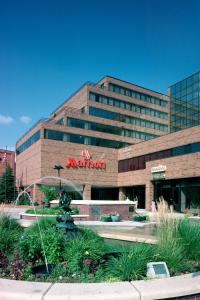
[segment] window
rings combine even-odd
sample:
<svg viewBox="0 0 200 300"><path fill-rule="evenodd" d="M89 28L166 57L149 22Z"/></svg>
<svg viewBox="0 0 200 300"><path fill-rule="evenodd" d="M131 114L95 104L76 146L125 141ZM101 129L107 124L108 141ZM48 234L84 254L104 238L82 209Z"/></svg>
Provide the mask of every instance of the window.
<svg viewBox="0 0 200 300"><path fill-rule="evenodd" d="M92 145L97 146L112 148L116 148L116 149L125 147L133 144L131 144L119 141L115 141L111 140L98 138L81 135L69 133L67 133L51 130L45 129L45 133L44 138L46 139L57 140L61 141L68 142L83 144L88 144Z"/></svg>
<svg viewBox="0 0 200 300"><path fill-rule="evenodd" d="M168 101L164 100L159 99L161 98L151 96L146 94L140 93L140 92L125 88L124 88L112 83L110 83L109 86L109 90L113 92L128 96L129 97L135 98L139 100L141 100L147 102L153 103L153 104L165 107L168 105Z"/></svg>
<svg viewBox="0 0 200 300"><path fill-rule="evenodd" d="M165 150L152 153L141 156L131 158L119 161L118 164L118 169L119 173L124 172L126 172L134 170L145 169L146 165L144 164L149 161L153 161L155 160L167 158L175 156L184 155L197 152L200 152L200 141L196 143L190 144L177 147ZM138 164L136 169L136 160Z"/></svg>
<svg viewBox="0 0 200 300"><path fill-rule="evenodd" d="M155 116L158 118L166 119L168 118L168 114L164 112L161 112L161 111L148 108L138 105L127 102L123 100L120 100L104 96L98 94L90 93L89 96L89 100L90 100L102 103L108 105L114 106L119 108L119 107L123 109L135 111L139 113L146 114L150 115Z"/></svg>
<svg viewBox="0 0 200 300"><path fill-rule="evenodd" d="M26 141L16 149L16 153L17 155L21 153L30 147L40 139L40 131L38 131L34 134Z"/></svg>
<svg viewBox="0 0 200 300"><path fill-rule="evenodd" d="M97 117L114 120L127 123L134 124L138 126L145 127L147 127L146 124L150 124L152 125L147 125L151 128L155 128L155 124L158 124L159 130L166 131L168 131L168 126L166 125L155 122L151 122L146 120L122 114L109 111L102 109L91 107L89 109L89 114ZM163 126L160 126L161 125Z"/></svg>

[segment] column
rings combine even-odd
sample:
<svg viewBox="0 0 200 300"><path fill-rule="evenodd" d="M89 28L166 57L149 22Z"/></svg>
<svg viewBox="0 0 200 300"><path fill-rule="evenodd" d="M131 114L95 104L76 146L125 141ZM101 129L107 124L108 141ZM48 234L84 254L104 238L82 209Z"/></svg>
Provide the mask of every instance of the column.
<svg viewBox="0 0 200 300"><path fill-rule="evenodd" d="M186 197L185 192L183 188L181 188L181 197L180 201L181 199L180 211L183 212L185 211L186 205Z"/></svg>
<svg viewBox="0 0 200 300"><path fill-rule="evenodd" d="M147 211L151 211L152 202L154 199L154 187L152 182L150 181L146 183L145 198L146 198L145 201L145 208Z"/></svg>
<svg viewBox="0 0 200 300"><path fill-rule="evenodd" d="M91 185L87 184L86 183L83 187L83 200L91 200Z"/></svg>
<svg viewBox="0 0 200 300"><path fill-rule="evenodd" d="M32 195L33 202L34 201L38 201L36 202L41 203L43 198L44 198L44 193L40 191L40 185L34 184Z"/></svg>
<svg viewBox="0 0 200 300"><path fill-rule="evenodd" d="M120 187L119 190L119 201L122 201L126 199L126 188L124 187Z"/></svg>

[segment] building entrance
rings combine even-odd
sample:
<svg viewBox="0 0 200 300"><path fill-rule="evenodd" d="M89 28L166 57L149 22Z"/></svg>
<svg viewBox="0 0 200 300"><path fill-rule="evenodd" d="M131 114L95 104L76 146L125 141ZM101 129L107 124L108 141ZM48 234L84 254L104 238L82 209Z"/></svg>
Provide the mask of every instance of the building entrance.
<svg viewBox="0 0 200 300"><path fill-rule="evenodd" d="M141 186L134 186L126 187L125 190L126 197L133 201L138 201L138 205L137 207L141 209L145 209L145 186L143 185L139 185Z"/></svg>
<svg viewBox="0 0 200 300"><path fill-rule="evenodd" d="M154 186L154 197L155 201L159 201L159 197L161 197L161 196L167 201L169 205L173 205L174 209L178 212L184 212L186 208L187 209L196 208L200 207L200 177L196 177L198 178L190 178L174 180L156 181L153 182Z"/></svg>

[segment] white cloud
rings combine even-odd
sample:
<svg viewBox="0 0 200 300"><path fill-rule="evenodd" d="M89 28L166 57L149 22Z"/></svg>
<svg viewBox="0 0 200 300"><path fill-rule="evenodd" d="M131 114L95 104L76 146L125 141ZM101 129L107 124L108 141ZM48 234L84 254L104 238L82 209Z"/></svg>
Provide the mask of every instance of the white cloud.
<svg viewBox="0 0 200 300"><path fill-rule="evenodd" d="M10 124L14 122L14 119L12 117L3 115L0 114L0 124L5 124L6 125Z"/></svg>
<svg viewBox="0 0 200 300"><path fill-rule="evenodd" d="M31 122L31 118L27 116L21 116L20 119L21 122L25 124L29 124Z"/></svg>

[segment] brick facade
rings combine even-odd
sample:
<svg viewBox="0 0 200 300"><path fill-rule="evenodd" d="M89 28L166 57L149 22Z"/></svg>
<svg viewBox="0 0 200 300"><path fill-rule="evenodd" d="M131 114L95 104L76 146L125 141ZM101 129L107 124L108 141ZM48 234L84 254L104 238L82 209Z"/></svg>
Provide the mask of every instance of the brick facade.
<svg viewBox="0 0 200 300"><path fill-rule="evenodd" d="M88 100L88 93L91 91L107 96L144 106L149 108L158 109L157 105L123 95L114 93L108 90L108 83L113 83L120 84L125 87L159 98L163 100L170 101L167 96L109 77L106 77L95 86L86 85L66 102L53 112L48 122L42 122L31 130L17 143L17 148L21 145L34 133L40 129L40 140L35 143L17 156L17 167L16 176L19 181L26 187L34 182L39 185L43 183L59 185L59 180L49 179L39 181L40 177L51 176L57 176L57 172L53 169L55 165L60 165L64 168L61 172L61 177L65 180L70 180L75 186L80 187L83 193L84 199L90 200L92 197L92 188L96 189L113 188L118 189L118 195L115 200L124 200L127 198L126 187L133 187L144 186L145 192L145 208L151 211L151 205L154 198L154 184L151 171L151 168L160 165L166 166L165 179L192 178L200 177L200 152L152 161L147 162L145 168L140 170L118 173L118 161L147 154L197 142L200 142L199 126L194 127L171 134L150 128L145 128L131 124L123 123L119 120L110 120L93 116L88 114L89 107L94 107L149 120L167 125L169 124L169 119L167 120L151 116ZM71 117L83 120L108 125L117 126L123 129L141 130L147 133L156 134L160 136L148 141L142 141L138 139L125 136L91 130L84 128L67 127L67 117ZM116 149L85 144L72 143L58 140L45 139L44 134L45 129L75 134L79 135L129 143L133 145L120 149ZM106 163L106 169L87 168L89 167L67 168L65 166L68 158L73 157L78 160L83 159L80 153L84 150L88 150L91 156L91 160L97 161L101 160ZM40 187L34 186L33 196L37 201L37 197L41 197L38 192ZM165 107L160 106L159 110L163 112L169 113L169 106ZM63 117L63 126L55 123ZM98 86L104 83L104 89Z"/></svg>

